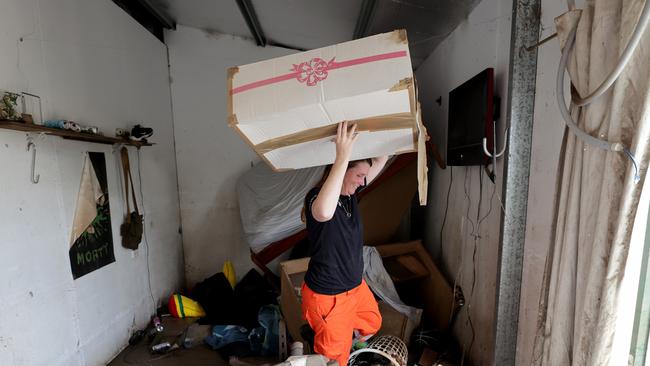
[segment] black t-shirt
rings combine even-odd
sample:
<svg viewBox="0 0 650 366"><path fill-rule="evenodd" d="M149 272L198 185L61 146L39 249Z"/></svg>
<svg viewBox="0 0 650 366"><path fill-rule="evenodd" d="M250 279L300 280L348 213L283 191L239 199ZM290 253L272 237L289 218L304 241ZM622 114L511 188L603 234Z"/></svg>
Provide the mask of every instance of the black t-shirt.
<svg viewBox="0 0 650 366"><path fill-rule="evenodd" d="M317 187L308 192L306 199L306 208L307 228L310 245L310 254L311 258L305 280L308 287L318 293L332 295L351 290L361 284L363 269L363 231L361 219L358 211L356 194L349 196L340 196L334 215L328 222L318 222L314 218L310 209L321 188Z"/></svg>

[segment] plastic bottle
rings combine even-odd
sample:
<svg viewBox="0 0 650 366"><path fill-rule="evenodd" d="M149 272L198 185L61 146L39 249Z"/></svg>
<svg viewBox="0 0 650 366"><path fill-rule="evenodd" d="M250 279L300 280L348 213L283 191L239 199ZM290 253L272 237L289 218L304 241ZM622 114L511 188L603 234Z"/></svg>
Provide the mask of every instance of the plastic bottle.
<svg viewBox="0 0 650 366"><path fill-rule="evenodd" d="M164 329L158 316L154 316L154 317L152 320L153 325L157 332L161 333Z"/></svg>

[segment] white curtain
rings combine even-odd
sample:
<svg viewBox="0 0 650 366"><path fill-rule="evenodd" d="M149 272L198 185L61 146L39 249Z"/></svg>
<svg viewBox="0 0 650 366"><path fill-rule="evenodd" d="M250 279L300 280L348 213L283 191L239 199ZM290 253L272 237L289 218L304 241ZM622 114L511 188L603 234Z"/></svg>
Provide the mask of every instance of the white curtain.
<svg viewBox="0 0 650 366"><path fill-rule="evenodd" d="M540 298L540 314L533 358L534 365L608 365L616 321L617 297L626 262L632 228L646 171L649 152L650 126L650 36L646 30L631 60L615 84L604 95L588 106L580 108L572 106L571 114L581 128L593 136L612 141L620 141L630 148L639 163L641 181L634 182L634 165L624 153L605 151L584 143L570 132L566 131L558 177L554 239L547 259L544 292ZM575 45L569 60L569 72L573 87L583 97L598 87L616 64L636 24L644 4L644 0L594 0L586 2L578 21ZM562 47L573 24L574 12L559 17L556 22Z"/></svg>

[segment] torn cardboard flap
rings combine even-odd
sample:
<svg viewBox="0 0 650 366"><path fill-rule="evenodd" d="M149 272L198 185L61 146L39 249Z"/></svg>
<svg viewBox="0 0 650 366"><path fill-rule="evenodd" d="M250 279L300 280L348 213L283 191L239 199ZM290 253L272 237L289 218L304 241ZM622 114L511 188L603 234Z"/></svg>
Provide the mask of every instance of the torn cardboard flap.
<svg viewBox="0 0 650 366"><path fill-rule="evenodd" d="M407 44L408 44L408 40L407 33L405 29L400 29L392 32L393 35L398 43Z"/></svg>
<svg viewBox="0 0 650 366"><path fill-rule="evenodd" d="M401 90L408 89L413 83L413 79L411 78L407 78L399 81L399 82L389 89L389 92L399 91Z"/></svg>

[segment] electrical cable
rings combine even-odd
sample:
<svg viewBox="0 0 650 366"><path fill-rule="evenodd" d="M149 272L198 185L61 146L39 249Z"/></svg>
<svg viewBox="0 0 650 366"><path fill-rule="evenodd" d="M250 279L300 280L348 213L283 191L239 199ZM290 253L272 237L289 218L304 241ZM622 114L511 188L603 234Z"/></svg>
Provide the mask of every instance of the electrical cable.
<svg viewBox="0 0 650 366"><path fill-rule="evenodd" d="M470 188L471 186L471 168L469 167L465 169L464 189L465 197L467 201L467 209L464 218L468 220L472 226L471 229L470 234L474 239L473 266L475 268L476 243L477 237L475 233L476 226L469 216L469 214L471 207L471 197L468 191L468 177ZM461 360L461 366L464 364L465 355L466 351L471 357L471 349L472 349L475 337L475 332L470 312L471 304L471 294L470 298L465 305L467 320L466 324L469 324L472 335L468 349L463 346L463 350ZM464 265L464 249L461 253L461 260L457 276L454 282L454 288L455 290L456 282L460 279L460 274ZM473 267L472 294L475 280L475 271ZM482 187L482 175L479 168L479 177ZM478 219L478 213L477 215L477 221Z"/></svg>
<svg viewBox="0 0 650 366"><path fill-rule="evenodd" d="M140 195L143 217L142 224L143 222L143 231L144 239L146 250L146 257L148 277L148 285L153 307L154 307L154 314L156 310L156 303L152 292L151 281L150 267L149 260L149 248L146 228L146 224L145 224L147 216L146 214L145 207L142 185L141 168L140 149L138 147L137 151L138 163L138 169L139 187Z"/></svg>
<svg viewBox="0 0 650 366"><path fill-rule="evenodd" d="M491 214L493 207L493 201L496 191L496 184L493 184L493 188L489 203L489 207L488 212L478 221L478 225L480 228L481 223Z"/></svg>
<svg viewBox="0 0 650 366"><path fill-rule="evenodd" d="M481 223L480 214L482 202L483 184L483 175L481 172L481 167L479 167L479 200L477 210L477 231L474 237L474 242L472 258L472 282L469 299L467 303L467 312L468 322L470 326L472 336L471 338L470 345L468 348L468 352L471 356L471 352L475 339L475 331L470 311L476 282L476 257L478 242L480 239L480 221Z"/></svg>
<svg viewBox="0 0 650 366"><path fill-rule="evenodd" d="M446 222L449 205L450 192L451 190L453 179L453 166L449 166L450 170L450 177L448 189L447 194L445 211L444 213L443 220L440 231L440 238L439 245L440 249L439 252L440 254L439 261L442 265L443 257L443 232L445 225Z"/></svg>
<svg viewBox="0 0 650 366"><path fill-rule="evenodd" d="M469 184L471 188L471 170L470 168L466 168L465 172L464 189L465 197L468 201L467 209L466 211L465 218L470 222L471 226L470 236L474 236L475 229L475 225L471 218L469 216L470 209L471 207L471 198L469 194L467 185L468 177L469 175Z"/></svg>
<svg viewBox="0 0 650 366"><path fill-rule="evenodd" d="M631 160L633 164L635 171L634 180L635 182L639 182L641 178L639 174L639 170L637 162L635 158L629 149L625 148L623 151Z"/></svg>

